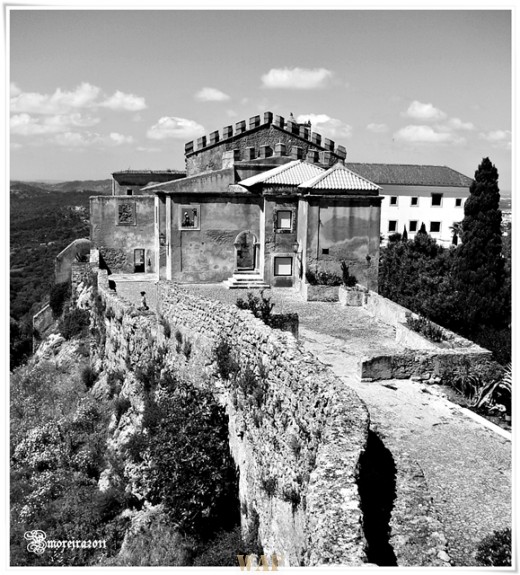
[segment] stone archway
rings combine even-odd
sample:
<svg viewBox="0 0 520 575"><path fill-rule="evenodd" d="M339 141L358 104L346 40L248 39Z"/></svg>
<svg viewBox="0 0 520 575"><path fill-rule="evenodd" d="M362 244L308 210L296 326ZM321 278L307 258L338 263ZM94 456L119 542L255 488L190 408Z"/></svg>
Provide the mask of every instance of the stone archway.
<svg viewBox="0 0 520 575"><path fill-rule="evenodd" d="M254 270L258 269L258 264L259 244L256 235L249 230L244 230L237 235L234 242L235 250L235 265L237 270Z"/></svg>

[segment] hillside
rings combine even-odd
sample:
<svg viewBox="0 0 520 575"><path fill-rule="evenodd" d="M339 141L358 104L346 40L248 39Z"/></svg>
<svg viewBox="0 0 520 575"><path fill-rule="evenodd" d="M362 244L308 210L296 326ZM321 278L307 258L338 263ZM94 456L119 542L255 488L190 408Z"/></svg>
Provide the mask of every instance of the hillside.
<svg viewBox="0 0 520 575"><path fill-rule="evenodd" d="M67 182L47 183L12 181L10 188L10 219L11 317L18 321L28 322L34 312L38 310L46 299L53 280L55 256L76 238L89 237L89 218L88 209L90 196L111 193L111 180Z"/></svg>

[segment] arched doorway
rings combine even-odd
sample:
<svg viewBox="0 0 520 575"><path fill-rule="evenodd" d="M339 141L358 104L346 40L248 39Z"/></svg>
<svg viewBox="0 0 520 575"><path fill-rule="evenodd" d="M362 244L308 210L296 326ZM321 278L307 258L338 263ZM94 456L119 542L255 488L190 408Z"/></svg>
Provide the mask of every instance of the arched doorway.
<svg viewBox="0 0 520 575"><path fill-rule="evenodd" d="M236 256L236 270L254 270L258 268L257 259L258 261L259 245L256 236L250 230L246 230L237 235L234 243Z"/></svg>

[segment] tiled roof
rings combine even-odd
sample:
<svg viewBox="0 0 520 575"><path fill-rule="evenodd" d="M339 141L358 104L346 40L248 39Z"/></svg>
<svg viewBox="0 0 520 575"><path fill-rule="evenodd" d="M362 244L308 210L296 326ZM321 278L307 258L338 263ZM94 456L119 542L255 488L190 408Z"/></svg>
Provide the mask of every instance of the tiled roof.
<svg viewBox="0 0 520 575"><path fill-rule="evenodd" d="M303 182L299 187L302 188L318 190L343 190L378 191L380 187L364 178L356 174L338 162L324 172L307 181Z"/></svg>
<svg viewBox="0 0 520 575"><path fill-rule="evenodd" d="M472 184L472 179L446 166L391 164L353 163L347 163L346 167L365 178L380 185L403 185L468 187Z"/></svg>
<svg viewBox="0 0 520 575"><path fill-rule="evenodd" d="M303 182L311 179L325 171L323 168L301 160L296 160L248 178L239 182L240 185L248 187L260 183L272 185L279 185L298 186Z"/></svg>

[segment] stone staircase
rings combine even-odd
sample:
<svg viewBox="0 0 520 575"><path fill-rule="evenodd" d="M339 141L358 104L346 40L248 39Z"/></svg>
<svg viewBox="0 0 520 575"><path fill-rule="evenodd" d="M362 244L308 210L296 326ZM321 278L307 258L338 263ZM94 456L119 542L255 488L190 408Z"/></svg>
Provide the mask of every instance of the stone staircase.
<svg viewBox="0 0 520 575"><path fill-rule="evenodd" d="M260 273L252 271L238 271L234 273L232 277L224 281L223 285L229 289L268 289L271 287L264 282L263 276Z"/></svg>

